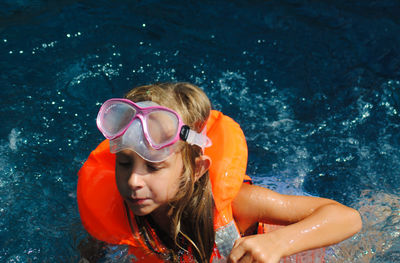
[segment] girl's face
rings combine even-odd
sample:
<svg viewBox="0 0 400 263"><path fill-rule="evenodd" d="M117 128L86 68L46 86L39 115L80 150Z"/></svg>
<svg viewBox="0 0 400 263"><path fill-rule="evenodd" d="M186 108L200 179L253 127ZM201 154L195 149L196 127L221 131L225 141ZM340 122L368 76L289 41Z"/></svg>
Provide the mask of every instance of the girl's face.
<svg viewBox="0 0 400 263"><path fill-rule="evenodd" d="M147 215L153 212L164 214L168 209L168 204L171 199L174 198L179 188L180 179L183 169L183 163L181 153L177 152L164 161L157 163L147 162L134 152L130 150L124 150L116 153L116 181L119 192L134 214L140 216Z"/></svg>

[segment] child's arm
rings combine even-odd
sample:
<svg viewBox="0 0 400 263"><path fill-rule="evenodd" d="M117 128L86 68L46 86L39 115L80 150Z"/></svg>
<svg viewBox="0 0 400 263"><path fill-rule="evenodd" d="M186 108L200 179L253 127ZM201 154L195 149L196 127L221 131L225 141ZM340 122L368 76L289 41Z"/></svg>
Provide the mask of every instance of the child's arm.
<svg viewBox="0 0 400 263"><path fill-rule="evenodd" d="M275 224L284 224L289 226L281 228L269 233L250 236L237 240L230 254L229 262L260 262L275 263L279 261L281 257L288 256L296 253L302 251L333 244L341 241L353 235L361 229L362 223L359 213L355 210L328 199L314 197L281 195L268 189L252 185L243 184L242 188L233 203L233 212L235 220L241 232L245 232L250 226L257 222L261 222Z"/></svg>

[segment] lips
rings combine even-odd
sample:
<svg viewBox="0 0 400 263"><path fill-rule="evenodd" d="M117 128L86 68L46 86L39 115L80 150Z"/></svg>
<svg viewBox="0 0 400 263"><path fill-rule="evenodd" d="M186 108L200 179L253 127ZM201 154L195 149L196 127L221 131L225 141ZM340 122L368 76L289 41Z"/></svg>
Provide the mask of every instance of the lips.
<svg viewBox="0 0 400 263"><path fill-rule="evenodd" d="M143 202L145 202L149 199L147 198L128 198L129 202L131 202L133 204L140 205L145 203Z"/></svg>

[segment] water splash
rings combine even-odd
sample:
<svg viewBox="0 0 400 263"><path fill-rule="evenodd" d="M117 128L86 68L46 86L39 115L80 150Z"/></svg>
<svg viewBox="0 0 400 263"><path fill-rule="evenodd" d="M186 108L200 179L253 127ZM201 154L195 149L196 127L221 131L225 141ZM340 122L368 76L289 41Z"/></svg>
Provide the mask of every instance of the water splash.
<svg viewBox="0 0 400 263"><path fill-rule="evenodd" d="M19 129L15 128L13 128L10 133L9 136L9 147L12 151L16 151L18 147L18 144L23 140L20 138L21 132Z"/></svg>
<svg viewBox="0 0 400 263"><path fill-rule="evenodd" d="M354 206L361 214L363 221L363 227L361 231L352 238L341 243L333 247L334 253L327 260L327 262L348 262L349 259L353 259L352 262L360 263L369 262L377 262L373 259L380 257L379 262L394 262L389 260L390 255L385 256L385 252L389 251L397 243L400 236L400 197L396 195L386 193L381 191L366 190L361 193L360 200Z"/></svg>

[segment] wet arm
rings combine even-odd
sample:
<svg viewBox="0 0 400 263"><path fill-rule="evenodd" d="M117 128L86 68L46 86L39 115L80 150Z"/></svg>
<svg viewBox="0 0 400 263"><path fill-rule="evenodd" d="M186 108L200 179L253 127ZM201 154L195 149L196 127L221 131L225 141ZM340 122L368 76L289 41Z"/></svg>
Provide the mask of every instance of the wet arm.
<svg viewBox="0 0 400 263"><path fill-rule="evenodd" d="M263 251L274 255L270 261L259 261L262 262L275 262L281 257L287 256L298 252L314 248L330 245L341 241L353 235L361 229L361 221L359 213L355 210L328 199L314 197L282 195L267 189L261 187L250 185L243 185L238 195L233 203L233 211L235 219L241 232L244 232L248 227L257 222L276 224L289 225L267 234L252 236L238 240L231 254L236 258L235 253L242 256L246 249L250 254L256 251L263 258ZM231 262L241 262L239 261L231 260Z"/></svg>

